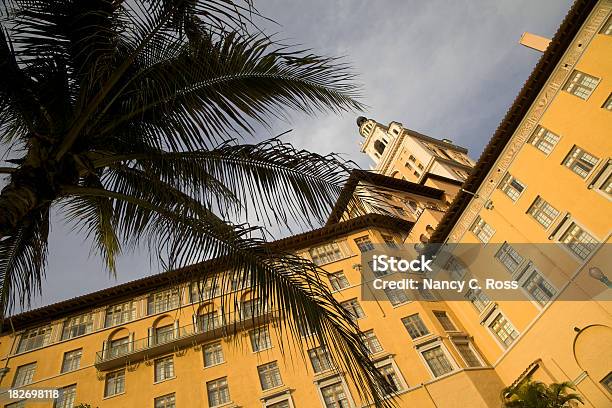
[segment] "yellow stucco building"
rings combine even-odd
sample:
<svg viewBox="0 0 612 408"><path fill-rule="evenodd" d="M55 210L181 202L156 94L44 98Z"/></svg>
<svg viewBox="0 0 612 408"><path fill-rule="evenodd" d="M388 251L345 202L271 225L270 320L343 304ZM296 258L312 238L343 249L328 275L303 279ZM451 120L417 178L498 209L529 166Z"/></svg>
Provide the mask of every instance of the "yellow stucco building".
<svg viewBox="0 0 612 408"><path fill-rule="evenodd" d="M327 283L335 296L356 319L375 365L384 374L401 407L497 407L501 389L530 375L545 382L573 381L588 407L612 407L612 323L607 276L611 264L605 244L610 241L612 210L612 1L576 1L477 163L471 160L463 147L415 132L394 121L386 127L365 117L357 119L364 152L374 159L373 172L353 171L325 227L276 241L273 245L311 260L328 272ZM344 372L331 366L326 350L316 347L305 350L305 361L291 357L279 346L290 339L278 337L276 313L238 282L230 284L240 305L239 314L226 313L209 281L192 278L224 270L221 261L214 261L146 278L13 316L5 322L0 340L0 405L12 408L28 406L66 408L83 402L95 407L258 407L281 408L366 406ZM361 257L377 246L393 250L403 244L419 248L428 242L486 245L472 265L477 271L480 262L493 273L518 282L522 300L500 300L483 290L465 290L461 300L443 300L433 292L423 291L418 298L398 289L375 293L364 300L363 284L374 278ZM59 389L59 399L10 399L6 389ZM354 200L355 192L384 198L389 210L381 213L365 202ZM529 244L550 243L553 256L526 252ZM237 327L239 340L227 338L228 327Z"/></svg>

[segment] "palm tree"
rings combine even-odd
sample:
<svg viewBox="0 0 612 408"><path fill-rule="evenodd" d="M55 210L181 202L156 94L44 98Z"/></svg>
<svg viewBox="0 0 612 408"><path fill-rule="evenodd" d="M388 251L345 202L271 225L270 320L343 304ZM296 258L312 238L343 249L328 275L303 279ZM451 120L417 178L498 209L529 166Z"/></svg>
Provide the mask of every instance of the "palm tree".
<svg viewBox="0 0 612 408"><path fill-rule="evenodd" d="M27 308L33 293L39 293L45 270L51 210L57 210L66 220L85 233L111 273L115 273L115 258L124 250L145 244L154 252L161 252L168 267L175 268L213 258L222 258L228 279L242 279L278 313L281 329L292 333L302 351L304 341L317 341L333 350L333 357L355 383L363 398L380 406L391 404L383 396L385 379L375 370L359 337L359 329L321 281L322 271L310 262L267 243L261 227L250 226L245 220L259 219L262 225L311 225L325 218L352 166L333 155L322 156L293 148L277 139L248 144L243 137L296 109L303 112L361 110L353 74L341 61L276 43L257 28L260 16L249 0L2 0L0 44L0 142L10 151L0 171L8 177L0 195L0 310L3 316L18 304ZM315 335L313 340L303 340L297 333L306 325Z"/></svg>
<svg viewBox="0 0 612 408"><path fill-rule="evenodd" d="M584 403L578 394L572 393L566 393L567 390L576 390L571 382L554 383L547 385L541 382L528 379L515 386L508 387L503 390L501 395L503 408L565 408L577 406L577 402Z"/></svg>

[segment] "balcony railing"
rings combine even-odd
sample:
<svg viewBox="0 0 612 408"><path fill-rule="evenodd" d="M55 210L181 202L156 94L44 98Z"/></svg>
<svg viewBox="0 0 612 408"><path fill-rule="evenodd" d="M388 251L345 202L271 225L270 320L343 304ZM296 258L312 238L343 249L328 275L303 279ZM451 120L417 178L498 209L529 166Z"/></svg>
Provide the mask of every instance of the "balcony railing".
<svg viewBox="0 0 612 408"><path fill-rule="evenodd" d="M137 339L116 347L109 347L96 353L96 359L95 366L100 370L108 370L119 367L129 362L135 362L152 358L172 351L176 349L200 343L225 336L239 330L247 330L267 322L276 314L272 311L265 311L253 317L245 317L228 314L218 317L214 323L208 320L189 325L176 328L171 332L165 333L161 338L157 338L154 333L149 337Z"/></svg>

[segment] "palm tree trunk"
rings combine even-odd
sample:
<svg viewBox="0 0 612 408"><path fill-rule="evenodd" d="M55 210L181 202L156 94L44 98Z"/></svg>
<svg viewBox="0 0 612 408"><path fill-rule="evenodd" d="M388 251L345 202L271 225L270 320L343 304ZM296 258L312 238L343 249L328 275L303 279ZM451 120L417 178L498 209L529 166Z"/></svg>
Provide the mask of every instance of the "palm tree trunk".
<svg viewBox="0 0 612 408"><path fill-rule="evenodd" d="M19 182L12 180L0 193L0 239L6 236L13 234L16 228L27 215L29 213L43 203L40 192L37 192L36 183L28 182L26 179Z"/></svg>

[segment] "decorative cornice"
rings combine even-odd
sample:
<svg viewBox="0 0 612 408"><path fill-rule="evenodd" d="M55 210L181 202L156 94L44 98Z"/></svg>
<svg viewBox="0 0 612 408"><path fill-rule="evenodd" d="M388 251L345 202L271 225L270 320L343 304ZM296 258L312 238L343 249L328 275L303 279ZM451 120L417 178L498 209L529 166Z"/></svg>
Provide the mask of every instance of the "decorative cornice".
<svg viewBox="0 0 612 408"><path fill-rule="evenodd" d="M542 56L486 147L463 187L464 191L460 191L431 237L431 242L441 243L445 241L458 242L471 225L509 166L534 130L541 117L572 71L574 67L612 8L612 2L608 0L601 1L595 11L597 0L577 0L569 11L545 52ZM472 199L477 191L479 199Z"/></svg>

